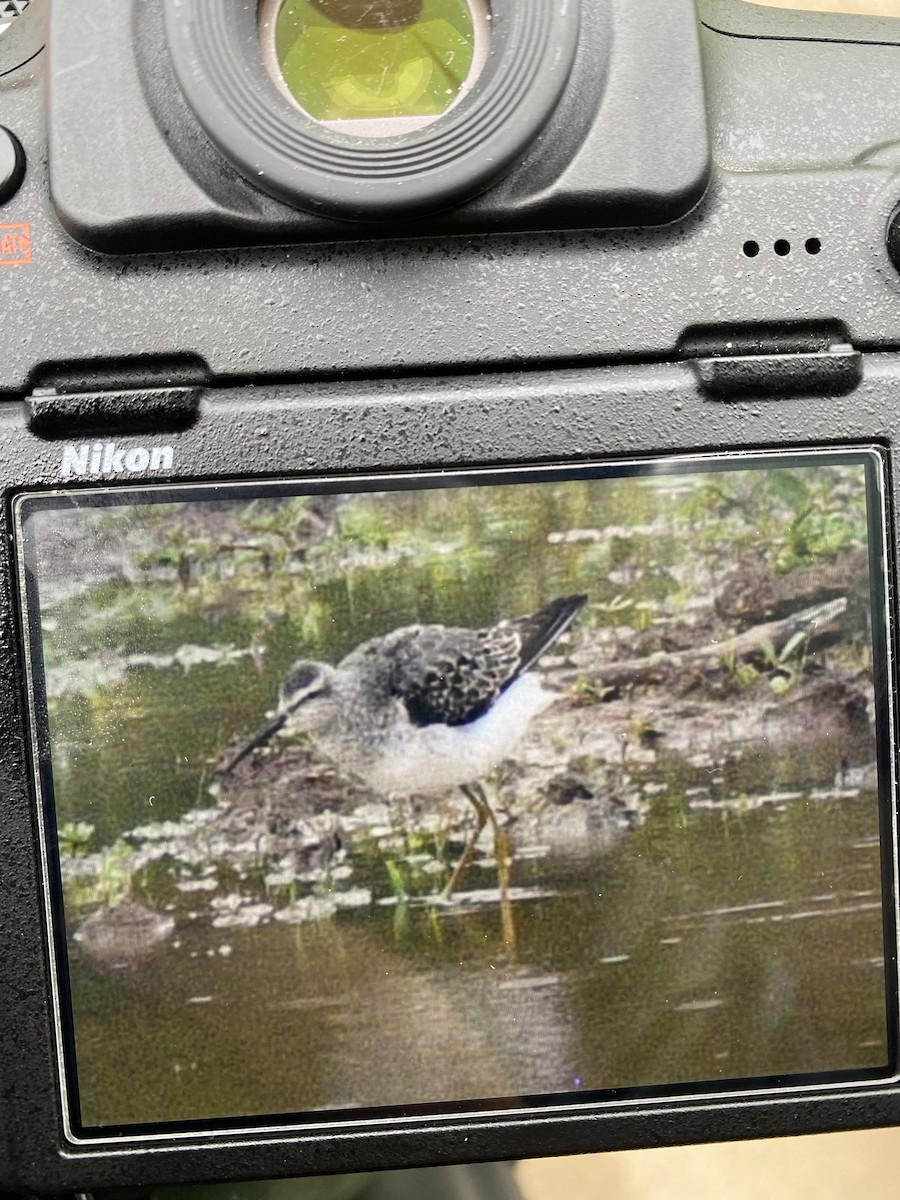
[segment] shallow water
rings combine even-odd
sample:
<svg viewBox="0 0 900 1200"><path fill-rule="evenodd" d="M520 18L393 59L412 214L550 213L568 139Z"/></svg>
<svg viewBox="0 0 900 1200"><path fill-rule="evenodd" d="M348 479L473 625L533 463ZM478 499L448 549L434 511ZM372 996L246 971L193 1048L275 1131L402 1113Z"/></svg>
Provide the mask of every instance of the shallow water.
<svg viewBox="0 0 900 1200"><path fill-rule="evenodd" d="M800 800L737 814L721 811L691 815L680 829L653 819L600 857L539 859L517 863L519 947L513 962L502 942L496 904L398 904L387 888L367 906L301 925L214 929L205 918L178 914L178 937L127 970L109 971L73 948L72 975L82 1113L86 1125L425 1104L440 1101L662 1087L675 1084L878 1068L887 1059L878 843L874 796L865 795L816 803ZM493 885L488 871L473 872L470 887Z"/></svg>

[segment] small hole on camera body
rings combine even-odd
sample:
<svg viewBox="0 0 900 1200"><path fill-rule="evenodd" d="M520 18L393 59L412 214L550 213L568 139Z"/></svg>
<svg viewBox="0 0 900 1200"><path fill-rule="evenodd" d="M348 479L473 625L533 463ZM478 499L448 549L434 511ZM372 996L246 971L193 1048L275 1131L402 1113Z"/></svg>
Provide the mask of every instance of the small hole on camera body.
<svg viewBox="0 0 900 1200"><path fill-rule="evenodd" d="M760 251L759 243L754 240L749 240L744 242L743 247L743 252L746 257L756 257Z"/></svg>
<svg viewBox="0 0 900 1200"><path fill-rule="evenodd" d="M784 257L790 254L791 250L791 243L785 239L777 239L774 244L774 250L776 254L781 257Z"/></svg>

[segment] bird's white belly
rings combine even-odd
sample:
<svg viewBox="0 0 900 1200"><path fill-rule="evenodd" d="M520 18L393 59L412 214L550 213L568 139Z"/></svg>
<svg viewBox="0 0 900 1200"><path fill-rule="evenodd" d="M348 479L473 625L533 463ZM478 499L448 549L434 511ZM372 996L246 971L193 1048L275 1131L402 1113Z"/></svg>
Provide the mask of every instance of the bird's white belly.
<svg viewBox="0 0 900 1200"><path fill-rule="evenodd" d="M404 794L436 792L481 779L515 750L532 718L552 703L556 696L544 690L536 676L527 674L519 677L482 716L465 725L449 726L438 723L422 727L411 726L404 716L388 734L378 755L373 757L360 771L370 786L378 792Z"/></svg>

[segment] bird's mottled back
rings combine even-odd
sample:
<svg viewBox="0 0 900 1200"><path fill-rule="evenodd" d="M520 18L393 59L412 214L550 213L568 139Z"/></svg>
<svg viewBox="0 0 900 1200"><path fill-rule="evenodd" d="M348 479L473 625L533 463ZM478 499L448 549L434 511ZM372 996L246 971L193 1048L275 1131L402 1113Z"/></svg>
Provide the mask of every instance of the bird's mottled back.
<svg viewBox="0 0 900 1200"><path fill-rule="evenodd" d="M495 701L563 633L586 601L585 595L560 598L536 614L477 630L439 625L410 625L358 648L340 667L377 657L381 685L403 702L412 724L419 727L435 724L462 726L483 715Z"/></svg>

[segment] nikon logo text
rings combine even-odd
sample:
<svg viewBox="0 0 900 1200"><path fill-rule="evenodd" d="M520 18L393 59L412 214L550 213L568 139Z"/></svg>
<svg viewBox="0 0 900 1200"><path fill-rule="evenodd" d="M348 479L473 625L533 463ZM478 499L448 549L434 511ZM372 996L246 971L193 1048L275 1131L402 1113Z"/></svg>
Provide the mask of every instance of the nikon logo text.
<svg viewBox="0 0 900 1200"><path fill-rule="evenodd" d="M87 476L128 474L147 474L165 472L172 470L174 455L174 447L170 445L151 447L138 446L120 447L114 442L96 442L77 445L68 444L64 446L60 470L61 478L74 478Z"/></svg>

